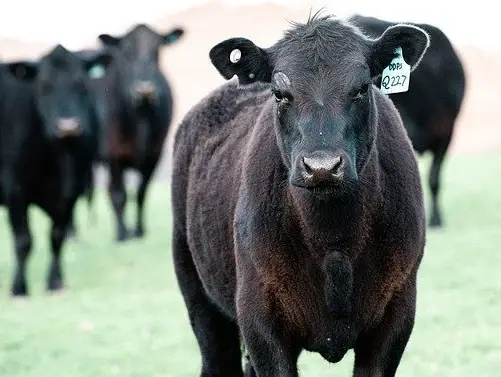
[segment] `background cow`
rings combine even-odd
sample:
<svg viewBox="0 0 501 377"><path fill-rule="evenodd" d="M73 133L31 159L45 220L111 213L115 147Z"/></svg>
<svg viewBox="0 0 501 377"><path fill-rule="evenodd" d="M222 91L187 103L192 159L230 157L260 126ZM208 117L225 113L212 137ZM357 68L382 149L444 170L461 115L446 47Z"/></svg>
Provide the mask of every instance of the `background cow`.
<svg viewBox="0 0 501 377"><path fill-rule="evenodd" d="M71 217L76 199L84 192L86 179L97 151L98 134L97 119L88 89L88 71L97 61L106 66L112 57L104 53L92 61L83 61L59 44L36 63L20 61L4 64L2 74L5 87L0 115L0 165L2 201L7 207L15 243L17 263L12 289L12 295L24 295L28 293L25 274L27 259L31 248L32 240L28 225L27 211L30 204L35 204L47 213L52 220L51 239L52 260L47 285L49 290L59 290L64 286L61 268L61 249L67 233L66 228Z"/></svg>
<svg viewBox="0 0 501 377"><path fill-rule="evenodd" d="M341 20L314 15L306 24L295 23L275 45L265 49L244 38L232 38L219 43L209 52L212 63L226 79L238 75L238 83L233 81L212 92L186 115L176 135L174 151L172 193L174 263L179 284L202 355L202 376L242 376L239 336L243 337L250 356L249 376L298 377L297 360L303 349L320 353L329 362L338 362L351 347L355 352L355 377L393 377L413 328L416 302L416 278L425 245L426 221L418 165L409 139L394 104L371 83L394 58L396 48L401 46L406 61L415 69L429 44L427 33L417 27L398 25L390 28L378 39L369 39L353 26Z"/></svg>
<svg viewBox="0 0 501 377"><path fill-rule="evenodd" d="M440 174L442 165L453 134L454 126L462 104L465 92L465 73L460 59L446 35L437 27L426 24L414 24L427 31L430 36L430 46L418 68L412 75L408 92L389 94L401 115L408 133L412 141L414 149L420 154L429 151L433 154L433 160L429 174L429 185L432 197L429 225L433 227L440 227L443 223L439 202ZM355 15L350 19L365 32L374 37L380 36L387 28L395 23L360 15ZM379 76L375 81L378 88L382 84Z"/></svg>
<svg viewBox="0 0 501 377"><path fill-rule="evenodd" d="M109 191L117 222L117 241L123 241L133 236L141 238L144 234L143 209L148 185L162 154L164 143L172 117L173 105L171 89L159 67L159 53L160 47L174 43L181 37L184 31L178 28L162 35L157 33L144 24L138 24L123 36L117 37L102 33L98 38L113 52L113 61L107 75L103 82L104 97L106 101L105 137L106 143L102 158L108 162L111 177ZM124 209L126 201L126 195L123 178L125 168L135 168L141 175L141 181L137 193L137 222L133 232L128 231L124 222Z"/></svg>

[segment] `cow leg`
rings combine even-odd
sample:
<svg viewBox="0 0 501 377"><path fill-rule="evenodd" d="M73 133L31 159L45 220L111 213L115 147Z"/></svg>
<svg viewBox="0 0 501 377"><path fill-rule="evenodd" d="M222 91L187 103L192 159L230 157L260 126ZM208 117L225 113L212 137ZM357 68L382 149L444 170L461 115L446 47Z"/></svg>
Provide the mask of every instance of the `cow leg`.
<svg viewBox="0 0 501 377"><path fill-rule="evenodd" d="M64 287L63 277L61 265L61 255L64 242L67 236L67 231L70 220L73 214L76 198L70 199L63 203L59 201L55 202L50 201L43 204L42 207L52 219L51 238L51 245L52 259L47 280L47 290L52 291L58 291L63 289Z"/></svg>
<svg viewBox="0 0 501 377"><path fill-rule="evenodd" d="M201 377L243 377L241 360L242 356L240 346L238 329L236 323L227 318L214 305L207 296L195 268L190 251L183 235L175 231L173 249L175 270L179 286L183 296L188 312L191 326L198 342L202 357L202 366Z"/></svg>
<svg viewBox="0 0 501 377"><path fill-rule="evenodd" d="M148 187L155 168L157 164L158 159L147 159L143 165L141 169L142 178L137 194L137 220L136 227L134 235L138 238L142 238L145 234L144 223L144 204Z"/></svg>
<svg viewBox="0 0 501 377"><path fill-rule="evenodd" d="M247 363L245 377L255 376L260 377L298 377L297 363L301 350L291 331L285 329L286 325L274 309L271 308L275 305L270 304L270 300L260 294L259 280L253 271L251 266L245 264L243 257L239 262L239 268L243 271L240 277L243 282L237 291L237 306L238 324L250 359Z"/></svg>
<svg viewBox="0 0 501 377"><path fill-rule="evenodd" d="M120 163L112 162L110 165L110 178L109 193L115 215L117 226L117 241L120 242L127 240L129 237L124 221L124 209L126 201L126 195L123 177L123 167Z"/></svg>
<svg viewBox="0 0 501 377"><path fill-rule="evenodd" d="M25 274L26 270L26 264L31 248L32 240L28 225L28 216L27 214L28 208L27 204L23 201L15 199L9 202L8 208L8 212L10 223L14 238L16 257L16 263L14 278L11 292L13 296L24 296L28 294Z"/></svg>
<svg viewBox="0 0 501 377"><path fill-rule="evenodd" d="M300 350L293 346L293 343L281 338L268 326L262 326L265 322L258 324L254 321L253 313L239 318L240 329L249 353L250 359L247 363L244 377L298 377L297 362L300 354Z"/></svg>
<svg viewBox="0 0 501 377"><path fill-rule="evenodd" d="M429 185L432 196L432 201L431 214L429 222L429 227L440 227L443 225L440 208L439 207L438 199L440 183L440 173L442 165L449 144L448 142L434 150L434 155L432 164L429 175Z"/></svg>
<svg viewBox="0 0 501 377"><path fill-rule="evenodd" d="M69 238L76 238L76 229L74 223L74 214L72 214L66 230L68 239Z"/></svg>
<svg viewBox="0 0 501 377"><path fill-rule="evenodd" d="M355 358L354 377L394 377L411 334L414 326L415 311L416 305L416 285L414 276L410 280L404 291L395 296L388 306L382 320L378 326L360 336L355 347Z"/></svg>

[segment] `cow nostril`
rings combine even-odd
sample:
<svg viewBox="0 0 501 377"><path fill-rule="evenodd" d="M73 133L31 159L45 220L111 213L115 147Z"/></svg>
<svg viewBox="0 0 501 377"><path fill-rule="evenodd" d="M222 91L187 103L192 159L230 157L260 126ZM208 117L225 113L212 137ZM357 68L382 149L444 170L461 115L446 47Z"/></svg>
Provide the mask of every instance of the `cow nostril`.
<svg viewBox="0 0 501 377"><path fill-rule="evenodd" d="M308 174L312 174L313 173L313 169L312 169L310 164L312 160L306 157L302 157L304 158L302 159L305 170Z"/></svg>
<svg viewBox="0 0 501 377"><path fill-rule="evenodd" d="M341 166L343 162L341 156L332 157L323 157L319 158L311 157L303 157L303 164L307 173L311 174L317 171L330 172L335 173Z"/></svg>
<svg viewBox="0 0 501 377"><path fill-rule="evenodd" d="M344 161L342 157L340 156L339 156L334 159L332 168L330 169L334 175L337 175L343 166L344 165Z"/></svg>

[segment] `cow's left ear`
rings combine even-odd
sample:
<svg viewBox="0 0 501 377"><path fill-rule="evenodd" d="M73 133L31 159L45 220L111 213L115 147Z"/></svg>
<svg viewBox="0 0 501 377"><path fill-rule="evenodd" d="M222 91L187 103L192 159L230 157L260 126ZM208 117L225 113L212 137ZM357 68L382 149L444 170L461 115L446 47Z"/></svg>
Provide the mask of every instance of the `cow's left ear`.
<svg viewBox="0 0 501 377"><path fill-rule="evenodd" d="M221 42L212 48L209 53L210 60L221 75L228 80L237 75L240 84L249 84L257 81L270 83L273 68L269 54L266 50L257 46L250 40L243 38L232 38Z"/></svg>
<svg viewBox="0 0 501 377"><path fill-rule="evenodd" d="M176 28L167 33L162 36L162 41L164 45L166 45L174 43L178 41L184 33L184 29L180 28Z"/></svg>
<svg viewBox="0 0 501 377"><path fill-rule="evenodd" d="M371 47L369 61L371 76L374 78L382 74L383 71L397 55L396 51L398 47L401 47L403 57L406 63L410 65L412 71L418 66L430 43L430 38L427 32L416 26L408 24L398 24L387 28L387 29L378 39L371 41Z"/></svg>
<svg viewBox="0 0 501 377"><path fill-rule="evenodd" d="M9 72L15 78L23 81L32 82L35 78L38 72L38 67L37 63L26 61L20 61L18 62L6 63Z"/></svg>
<svg viewBox="0 0 501 377"><path fill-rule="evenodd" d="M106 52L102 52L97 54L91 58L84 61L85 68L90 78L96 79L101 78L104 76L113 58L111 54Z"/></svg>

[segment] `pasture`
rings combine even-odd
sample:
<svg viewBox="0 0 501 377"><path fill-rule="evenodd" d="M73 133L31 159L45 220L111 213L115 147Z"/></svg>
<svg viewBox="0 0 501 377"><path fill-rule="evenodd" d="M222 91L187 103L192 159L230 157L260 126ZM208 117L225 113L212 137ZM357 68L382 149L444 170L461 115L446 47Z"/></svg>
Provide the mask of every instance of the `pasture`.
<svg viewBox="0 0 501 377"><path fill-rule="evenodd" d="M33 207L29 212L35 241L27 272L31 296L27 299L10 299L9 292L14 258L10 231L4 208L0 213L0 243L0 376L19 377L69 376L74 377L114 376L183 377L199 375L200 356L176 282L171 259L171 227L168 184L156 183L146 204L147 238L117 246L113 240L114 225L110 205L104 191L98 191L94 205L95 216L90 218L83 200L78 205L77 219L79 239L68 241L63 257L67 290L61 295L48 295L45 291L46 274L49 257L48 219ZM397 376L485 377L498 375L501 368L501 301L499 297L499 267L501 263L501 197L500 193L501 153L474 156L454 155L444 165L442 198L445 229L429 230L426 252L419 275L417 320L415 328ZM339 365L330 365L316 355L303 353L299 365L302 376L348 376L351 372L353 355L350 351ZM420 162L426 197L429 193L425 182L430 160L423 157ZM128 216L135 208L128 206Z"/></svg>

